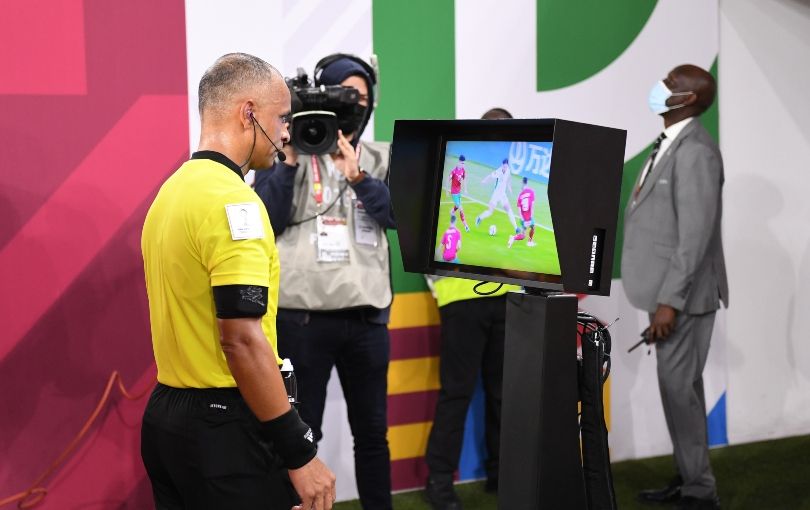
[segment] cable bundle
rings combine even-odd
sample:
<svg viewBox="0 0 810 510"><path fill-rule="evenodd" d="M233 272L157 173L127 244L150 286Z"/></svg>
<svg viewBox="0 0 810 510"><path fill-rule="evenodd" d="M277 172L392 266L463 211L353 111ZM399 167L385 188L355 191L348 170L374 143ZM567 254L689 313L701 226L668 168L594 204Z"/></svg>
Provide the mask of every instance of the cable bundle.
<svg viewBox="0 0 810 510"><path fill-rule="evenodd" d="M581 428L583 470L585 481L588 510L616 510L617 506L613 484L609 453L608 433L604 417L603 386L609 375L611 366L610 355L612 341L608 329L597 318L580 311L577 318L577 327L582 349L582 357L579 361L579 390L581 405L580 430Z"/></svg>

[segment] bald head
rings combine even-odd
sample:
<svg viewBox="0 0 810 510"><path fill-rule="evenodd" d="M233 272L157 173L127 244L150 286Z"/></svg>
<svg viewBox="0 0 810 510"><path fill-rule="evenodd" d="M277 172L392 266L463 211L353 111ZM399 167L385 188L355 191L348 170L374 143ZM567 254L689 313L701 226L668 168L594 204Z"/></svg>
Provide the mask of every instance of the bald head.
<svg viewBox="0 0 810 510"><path fill-rule="evenodd" d="M220 57L204 74L199 85L199 106L201 121L199 150L209 150L219 152L238 164L244 170L269 168L280 147L289 141L290 92L280 73L272 65L257 57L242 53L231 53ZM261 130L257 138L257 126Z"/></svg>
<svg viewBox="0 0 810 510"><path fill-rule="evenodd" d="M674 92L682 92L691 91L697 96L692 106L698 111L695 113L700 114L707 110L713 104L716 94L716 82L713 76L707 71L694 65L689 64L685 64L676 67L671 71L668 77L671 81L673 86L670 88Z"/></svg>
<svg viewBox="0 0 810 510"><path fill-rule="evenodd" d="M219 117L228 111L230 107L248 96L255 95L267 90L275 79L283 80L282 76L275 68L265 61L252 55L241 53L231 53L220 57L204 74L199 84L199 89L198 93L200 114L203 119L207 117Z"/></svg>
<svg viewBox="0 0 810 510"><path fill-rule="evenodd" d="M506 110L504 108L496 107L489 110L483 114L482 119L487 120L512 119L512 115Z"/></svg>

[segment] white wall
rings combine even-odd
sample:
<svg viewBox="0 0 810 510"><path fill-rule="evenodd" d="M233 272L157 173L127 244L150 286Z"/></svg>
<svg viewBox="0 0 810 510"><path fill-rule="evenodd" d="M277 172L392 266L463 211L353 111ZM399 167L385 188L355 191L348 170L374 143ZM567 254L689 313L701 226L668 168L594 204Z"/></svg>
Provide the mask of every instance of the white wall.
<svg viewBox="0 0 810 510"><path fill-rule="evenodd" d="M726 171L724 237L731 289L727 324L728 402L728 434L731 443L810 433L810 329L804 325L810 314L810 147L810 2L805 0L722 0L720 26L720 136Z"/></svg>

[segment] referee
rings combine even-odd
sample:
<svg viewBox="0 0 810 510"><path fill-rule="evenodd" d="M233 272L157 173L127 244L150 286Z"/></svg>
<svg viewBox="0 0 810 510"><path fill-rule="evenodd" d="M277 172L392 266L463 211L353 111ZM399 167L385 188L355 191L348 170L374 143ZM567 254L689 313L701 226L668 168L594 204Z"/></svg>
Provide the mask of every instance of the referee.
<svg viewBox="0 0 810 510"><path fill-rule="evenodd" d="M273 233L266 210L243 176L251 168L269 168L277 152L289 138L290 93L280 73L266 62L254 56L236 53L222 56L205 73L198 86L201 127L200 149L163 184L146 216L141 240L154 350L159 380L143 416L141 454L152 485L156 509L230 510L269 509L330 509L335 498L335 476L317 457L311 431L288 402L276 352L276 323L279 265Z"/></svg>

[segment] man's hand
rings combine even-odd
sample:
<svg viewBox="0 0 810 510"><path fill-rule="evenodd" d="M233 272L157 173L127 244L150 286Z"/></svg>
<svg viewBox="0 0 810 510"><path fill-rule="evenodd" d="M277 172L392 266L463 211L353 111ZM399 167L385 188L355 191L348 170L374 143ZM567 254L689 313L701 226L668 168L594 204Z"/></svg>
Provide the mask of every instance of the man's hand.
<svg viewBox="0 0 810 510"><path fill-rule="evenodd" d="M292 510L331 510L336 497L335 484L335 475L316 457L300 468L288 471L290 479L296 491L302 500L302 504Z"/></svg>
<svg viewBox="0 0 810 510"><path fill-rule="evenodd" d="M337 169L341 171L348 182L353 183L359 179L360 173L356 151L347 138L343 134L339 129L337 142L339 153L333 157Z"/></svg>
<svg viewBox="0 0 810 510"><path fill-rule="evenodd" d="M649 341L653 342L665 340L675 328L676 317L677 311L669 305L659 304L649 328Z"/></svg>

